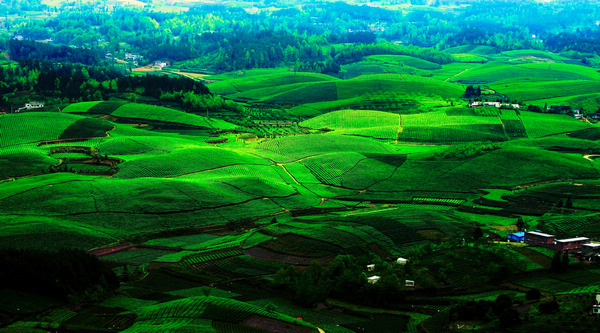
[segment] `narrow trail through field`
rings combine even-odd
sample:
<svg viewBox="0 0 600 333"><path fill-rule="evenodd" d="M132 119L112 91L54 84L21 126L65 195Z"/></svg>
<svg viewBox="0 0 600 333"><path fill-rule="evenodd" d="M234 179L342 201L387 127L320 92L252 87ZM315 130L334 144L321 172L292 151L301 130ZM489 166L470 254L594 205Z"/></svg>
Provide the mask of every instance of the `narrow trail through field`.
<svg viewBox="0 0 600 333"><path fill-rule="evenodd" d="M282 167L283 169L291 178L296 184L300 185L300 184L296 179L287 169L283 164L278 163L277 165Z"/></svg>
<svg viewBox="0 0 600 333"><path fill-rule="evenodd" d="M403 131L402 122L402 118L400 114L398 114L398 126L396 138L396 145L398 142L400 133L404 132Z"/></svg>
<svg viewBox="0 0 600 333"><path fill-rule="evenodd" d="M257 164L251 163L253 164L247 163L234 163L236 164L231 164L212 168L203 170L195 171L178 175L169 176L161 177L159 178L171 179L196 174L209 172L227 168L231 167L240 166L252 165L255 166L266 166L263 164Z"/></svg>
<svg viewBox="0 0 600 333"><path fill-rule="evenodd" d="M466 69L450 77L443 81L446 82L453 78L454 77L458 76L469 70L469 68Z"/></svg>
<svg viewBox="0 0 600 333"><path fill-rule="evenodd" d="M594 161L593 157L600 157L600 155L598 154L587 154L582 157L592 162Z"/></svg>
<svg viewBox="0 0 600 333"><path fill-rule="evenodd" d="M0 201L4 200L32 191L45 187L64 184L74 182L89 182L92 180L69 180L67 181L54 183L46 184L34 187L14 194L4 197L0 198ZM29 175L27 176L19 177L20 179L28 177L35 177L38 175ZM8 181L10 180L6 180L4 181Z"/></svg>

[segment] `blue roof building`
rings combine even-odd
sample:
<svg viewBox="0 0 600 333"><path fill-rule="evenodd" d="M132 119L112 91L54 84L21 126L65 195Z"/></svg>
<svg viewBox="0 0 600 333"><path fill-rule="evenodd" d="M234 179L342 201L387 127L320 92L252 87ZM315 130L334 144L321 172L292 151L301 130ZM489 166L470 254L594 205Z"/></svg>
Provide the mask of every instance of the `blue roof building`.
<svg viewBox="0 0 600 333"><path fill-rule="evenodd" d="M524 242L524 240L525 232L515 232L517 233L512 233L507 236L507 240L510 242Z"/></svg>

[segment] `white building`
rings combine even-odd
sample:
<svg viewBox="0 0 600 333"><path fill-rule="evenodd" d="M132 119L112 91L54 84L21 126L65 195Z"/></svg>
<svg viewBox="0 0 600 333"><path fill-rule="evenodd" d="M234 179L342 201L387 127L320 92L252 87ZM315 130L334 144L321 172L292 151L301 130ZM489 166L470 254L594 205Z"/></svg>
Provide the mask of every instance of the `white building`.
<svg viewBox="0 0 600 333"><path fill-rule="evenodd" d="M398 258L396 261L397 264L401 265L405 265L407 264L409 260L404 258Z"/></svg>
<svg viewBox="0 0 600 333"><path fill-rule="evenodd" d="M44 106L44 104L45 103L32 101L25 104L25 108L28 109L43 108Z"/></svg>
<svg viewBox="0 0 600 333"><path fill-rule="evenodd" d="M367 279L368 283L373 284L377 283L381 278L380 276L375 276L377 275L369 277Z"/></svg>

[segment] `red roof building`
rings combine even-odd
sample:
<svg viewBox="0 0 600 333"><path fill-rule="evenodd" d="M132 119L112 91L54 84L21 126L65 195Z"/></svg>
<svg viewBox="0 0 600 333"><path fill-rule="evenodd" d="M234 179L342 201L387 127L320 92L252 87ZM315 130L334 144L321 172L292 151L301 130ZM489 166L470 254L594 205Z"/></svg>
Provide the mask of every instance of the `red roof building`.
<svg viewBox="0 0 600 333"><path fill-rule="evenodd" d="M583 246L583 244L589 243L590 239L586 237L578 237L576 238L572 238L566 239L556 240L555 247L556 250L562 252L569 252L573 251L582 250Z"/></svg>
<svg viewBox="0 0 600 333"><path fill-rule="evenodd" d="M528 231L530 232L525 232L524 238L524 242L528 244L536 245L549 246L553 245L556 238L554 235L547 234L539 232L533 231Z"/></svg>

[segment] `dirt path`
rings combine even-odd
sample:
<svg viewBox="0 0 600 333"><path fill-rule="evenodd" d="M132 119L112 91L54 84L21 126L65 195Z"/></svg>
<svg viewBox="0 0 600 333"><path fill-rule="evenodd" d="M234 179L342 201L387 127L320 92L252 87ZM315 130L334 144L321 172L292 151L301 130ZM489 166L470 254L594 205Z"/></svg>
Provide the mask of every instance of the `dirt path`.
<svg viewBox="0 0 600 333"><path fill-rule="evenodd" d="M403 131L402 123L402 119L400 114L398 114L398 120L399 120L397 133L396 138L396 144L398 144L399 136Z"/></svg>
<svg viewBox="0 0 600 333"><path fill-rule="evenodd" d="M600 155L598 154L587 154L582 157L592 162L595 160L591 157L600 157Z"/></svg>
<svg viewBox="0 0 600 333"><path fill-rule="evenodd" d="M469 70L469 68L466 69L450 77L443 81L445 82L449 81L452 78L460 75Z"/></svg>
<svg viewBox="0 0 600 333"><path fill-rule="evenodd" d="M282 167L283 169L291 178L296 184L300 184L293 175L289 172L285 166L286 165L280 164L278 163L277 165Z"/></svg>

